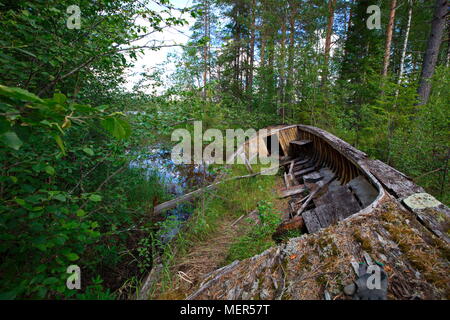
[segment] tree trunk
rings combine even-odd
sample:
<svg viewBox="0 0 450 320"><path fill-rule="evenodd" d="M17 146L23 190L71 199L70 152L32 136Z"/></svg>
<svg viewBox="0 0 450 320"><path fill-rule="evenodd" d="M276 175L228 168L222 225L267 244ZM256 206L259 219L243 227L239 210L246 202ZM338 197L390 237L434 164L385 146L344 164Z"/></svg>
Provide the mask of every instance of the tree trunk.
<svg viewBox="0 0 450 320"><path fill-rule="evenodd" d="M254 55L255 49L256 17L256 0L252 0L252 6L251 10L252 14L251 31L250 48L250 64L248 89L248 93L251 95L253 93L253 89L254 67ZM249 105L249 109L251 110L251 102Z"/></svg>
<svg viewBox="0 0 450 320"><path fill-rule="evenodd" d="M392 39L394 22L395 18L396 6L397 2L396 0L392 0L391 3L390 9L389 22L386 31L386 37L385 48L383 66L382 74L385 78L387 75L389 66L390 58L390 52Z"/></svg>
<svg viewBox="0 0 450 320"><path fill-rule="evenodd" d="M331 45L332 33L333 29L334 17L334 9L336 4L336 0L329 0L328 3L328 19L326 37L325 43L324 62L324 67L322 76L321 83L322 86L326 85L328 74L328 67Z"/></svg>
<svg viewBox="0 0 450 320"><path fill-rule="evenodd" d="M281 105L280 113L282 117L284 124L285 112L285 104L284 106L285 98L285 91L286 73L285 69L286 47L286 31L287 31L285 18L283 17L281 20L282 35L281 39L280 58L279 66L280 64L280 78L279 95L280 107Z"/></svg>
<svg viewBox="0 0 450 320"><path fill-rule="evenodd" d="M447 0L436 0L434 14L431 29L423 62L418 91L419 99L419 105L423 105L427 103L431 92L431 84L428 80L433 76L437 61L440 46L445 25L445 18L448 8Z"/></svg>
<svg viewBox="0 0 450 320"><path fill-rule="evenodd" d="M208 0L204 0L204 37L208 39L207 40L204 46L203 58L204 58L203 82L203 95L206 99L206 89L208 77L209 61L209 39L210 35L209 30L209 5Z"/></svg>
<svg viewBox="0 0 450 320"><path fill-rule="evenodd" d="M404 65L406 54L407 46L409 38L410 29L411 25L412 13L412 9L413 9L411 1L409 1L408 17L405 35L402 50L399 69L398 79L397 84L401 84L403 76L404 70Z"/></svg>
<svg viewBox="0 0 450 320"><path fill-rule="evenodd" d="M447 48L447 52L446 63L446 67L450 67L450 21L449 19L448 27L448 31Z"/></svg>
<svg viewBox="0 0 450 320"><path fill-rule="evenodd" d="M286 87L286 102L290 105L292 102L293 81L294 69L294 60L295 38L295 21L297 6L295 1L290 1L289 29L289 37L288 60L287 80Z"/></svg>

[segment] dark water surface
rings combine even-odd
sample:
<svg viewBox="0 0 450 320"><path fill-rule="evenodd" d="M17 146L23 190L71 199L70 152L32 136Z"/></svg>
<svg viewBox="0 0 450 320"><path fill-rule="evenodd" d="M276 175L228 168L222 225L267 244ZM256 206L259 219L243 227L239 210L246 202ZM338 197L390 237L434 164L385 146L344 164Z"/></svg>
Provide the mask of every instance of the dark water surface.
<svg viewBox="0 0 450 320"><path fill-rule="evenodd" d="M170 150L162 146L154 146L144 150L140 150L137 159L130 163L130 168L139 168L144 169L148 178L156 175L166 191L175 198L204 185L212 181L213 177L208 171L205 166L190 164L176 164L172 161ZM161 228L159 232L161 241L165 243L171 240L178 232L185 221L189 218L193 211L193 206L187 202L180 204L176 207L164 213L166 223L161 224Z"/></svg>

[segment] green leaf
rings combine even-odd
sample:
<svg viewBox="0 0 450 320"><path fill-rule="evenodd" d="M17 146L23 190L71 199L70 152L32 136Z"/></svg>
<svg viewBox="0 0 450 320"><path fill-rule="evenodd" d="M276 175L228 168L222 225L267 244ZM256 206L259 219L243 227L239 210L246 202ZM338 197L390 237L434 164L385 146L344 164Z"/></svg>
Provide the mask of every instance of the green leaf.
<svg viewBox="0 0 450 320"><path fill-rule="evenodd" d="M94 195L90 195L89 198L91 201L96 202L100 202L102 199L103 198L99 195L98 195L92 194Z"/></svg>
<svg viewBox="0 0 450 320"><path fill-rule="evenodd" d="M51 166L46 166L45 169L46 173L52 176L56 174L54 173L56 173L54 168Z"/></svg>
<svg viewBox="0 0 450 320"><path fill-rule="evenodd" d="M60 149L63 154L63 155L67 155L66 154L64 143L61 137L60 136L55 134L54 137L55 140Z"/></svg>
<svg viewBox="0 0 450 320"><path fill-rule="evenodd" d="M58 194L53 197L53 198L62 202L65 202L66 201L66 197L65 196L61 194Z"/></svg>
<svg viewBox="0 0 450 320"><path fill-rule="evenodd" d="M15 200L17 204L22 205L20 206L25 206L26 204L25 200L24 200L20 198L16 198Z"/></svg>
<svg viewBox="0 0 450 320"><path fill-rule="evenodd" d="M83 209L79 209L76 211L76 214L78 217L82 217L86 215L86 213Z"/></svg>
<svg viewBox="0 0 450 320"><path fill-rule="evenodd" d="M18 151L23 144L22 142L15 132L9 131L4 133L0 136L0 140L6 145L11 148Z"/></svg>
<svg viewBox="0 0 450 320"><path fill-rule="evenodd" d="M40 273L46 270L47 266L44 264L42 264L38 266L36 270L37 273Z"/></svg>
<svg viewBox="0 0 450 320"><path fill-rule="evenodd" d="M0 86L0 95L19 100L24 101L34 102L38 102L42 103L44 101L32 93L20 88L14 87L9 87L1 85Z"/></svg>
<svg viewBox="0 0 450 320"><path fill-rule="evenodd" d="M75 261L79 259L79 256L77 254L73 253L68 253L64 255L70 260L68 261Z"/></svg>
<svg viewBox="0 0 450 320"><path fill-rule="evenodd" d="M129 123L119 118L113 117L109 117L101 121L101 125L116 138L119 139L123 139L128 137L131 133L131 129Z"/></svg>
<svg viewBox="0 0 450 320"><path fill-rule="evenodd" d="M90 148L86 147L82 149L84 150L83 151L87 154L91 156L95 155L94 154L94 151Z"/></svg>
<svg viewBox="0 0 450 320"><path fill-rule="evenodd" d="M66 102L67 98L64 94L59 93L55 93L53 96L53 100L59 104L64 104Z"/></svg>

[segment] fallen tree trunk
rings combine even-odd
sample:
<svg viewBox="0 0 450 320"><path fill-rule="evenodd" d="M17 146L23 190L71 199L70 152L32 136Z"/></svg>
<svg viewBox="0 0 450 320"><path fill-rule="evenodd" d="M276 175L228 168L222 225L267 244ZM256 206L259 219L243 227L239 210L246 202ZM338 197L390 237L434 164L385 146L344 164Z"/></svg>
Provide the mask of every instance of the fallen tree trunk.
<svg viewBox="0 0 450 320"><path fill-rule="evenodd" d="M270 168L256 173L240 176L238 176L223 180L217 182L202 188L198 189L174 199L168 201L158 205L154 207L154 214L160 213L161 211L173 208L181 202L187 201L215 187L220 184L227 182L254 177L271 171L279 168Z"/></svg>

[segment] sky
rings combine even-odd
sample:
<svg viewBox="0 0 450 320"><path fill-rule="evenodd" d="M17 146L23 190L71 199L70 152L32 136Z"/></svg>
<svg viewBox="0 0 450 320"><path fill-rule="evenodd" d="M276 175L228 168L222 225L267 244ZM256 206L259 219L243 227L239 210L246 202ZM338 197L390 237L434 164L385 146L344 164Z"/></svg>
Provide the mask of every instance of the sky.
<svg viewBox="0 0 450 320"><path fill-rule="evenodd" d="M139 54L137 61L134 61L135 66L127 71L127 82L125 86L127 90L132 91L133 87L140 78L139 74L144 71L157 67L158 64L165 62L169 53L182 53L182 47L169 47L167 48L162 48L159 50L145 50L144 54ZM155 40L160 41L164 41L165 44L184 44L188 41L191 34L189 28L195 21L188 13L181 16L181 15L178 11L175 16L180 16L184 18L188 21L188 25L166 28L164 28L162 32L153 34L134 43L136 45L144 45L149 41ZM184 8L192 5L193 0L171 0L171 4L178 8ZM172 73L175 69L175 65L171 63L166 66L165 73L166 75ZM161 8L150 0L149 2L148 8L156 10L161 10ZM138 19L136 22L142 25L149 25L144 19ZM148 93L151 93L151 90L143 90ZM163 88L156 90L160 92L164 89Z"/></svg>

